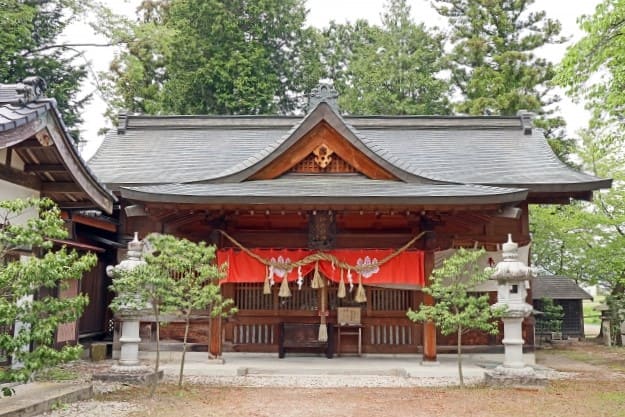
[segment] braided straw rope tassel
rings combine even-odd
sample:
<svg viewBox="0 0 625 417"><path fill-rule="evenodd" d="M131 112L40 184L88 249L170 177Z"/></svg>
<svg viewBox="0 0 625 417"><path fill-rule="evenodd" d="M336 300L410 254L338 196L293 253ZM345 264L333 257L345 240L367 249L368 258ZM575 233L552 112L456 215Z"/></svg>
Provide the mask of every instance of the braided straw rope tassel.
<svg viewBox="0 0 625 417"><path fill-rule="evenodd" d="M291 297L291 291L288 284L288 273L285 273L284 277L283 277L278 296L281 297Z"/></svg>
<svg viewBox="0 0 625 417"><path fill-rule="evenodd" d="M344 271L345 270L341 269L340 274L340 280L338 286L337 293L337 297L340 298L345 298L346 296L346 289L344 279Z"/></svg>
<svg viewBox="0 0 625 417"><path fill-rule="evenodd" d="M362 284L362 275L359 274L359 282L358 286L354 300L359 303L364 303L367 301L366 294L364 287Z"/></svg>
<svg viewBox="0 0 625 417"><path fill-rule="evenodd" d="M320 292L321 293L320 312L321 317L319 330L318 337L319 342L326 342L328 339L325 310L326 310L326 305L325 300L326 302L327 289L322 288ZM323 288L323 282L322 285Z"/></svg>
<svg viewBox="0 0 625 417"><path fill-rule="evenodd" d="M270 276L269 273L269 267L266 267L267 272L266 277L264 281L263 292L264 295L268 295L271 294Z"/></svg>
<svg viewBox="0 0 625 417"><path fill-rule="evenodd" d="M324 287L324 283L319 272L319 265L318 260L315 265L315 267L313 277L311 284L311 288L315 289Z"/></svg>

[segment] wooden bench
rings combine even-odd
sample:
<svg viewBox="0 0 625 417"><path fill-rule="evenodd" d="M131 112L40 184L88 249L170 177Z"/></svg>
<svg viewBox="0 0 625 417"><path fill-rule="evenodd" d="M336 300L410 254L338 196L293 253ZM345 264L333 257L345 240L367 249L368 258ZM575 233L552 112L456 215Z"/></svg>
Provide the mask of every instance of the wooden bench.
<svg viewBox="0 0 625 417"><path fill-rule="evenodd" d="M324 342L318 340L319 324L301 323L288 323L280 322L279 347L279 358L284 358L285 354L287 350L302 351L320 351L324 353L329 360L333 357L333 343L332 326L327 324L328 334L328 340Z"/></svg>

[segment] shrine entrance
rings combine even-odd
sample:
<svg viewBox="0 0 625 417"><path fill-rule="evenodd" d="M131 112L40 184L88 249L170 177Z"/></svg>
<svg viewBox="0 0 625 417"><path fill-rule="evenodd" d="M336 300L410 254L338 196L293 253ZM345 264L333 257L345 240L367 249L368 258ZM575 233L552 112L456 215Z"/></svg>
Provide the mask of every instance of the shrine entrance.
<svg viewBox="0 0 625 417"><path fill-rule="evenodd" d="M425 284L424 253L411 247L426 234L422 232L397 249L329 249L327 243L335 240L333 216L324 216L326 221L310 221L309 247L321 246L323 249L249 249L225 232L220 233L233 248L218 250L218 263L228 266L228 273L222 284L223 294L234 299L239 311L236 318L224 326L223 343L224 350L241 351L279 351L282 357L285 343L294 348L318 348L327 342L326 352L347 353L417 353L417 347L422 345L421 328L406 318L406 311L410 308L416 309L422 301L420 289ZM311 325L319 325L316 341L309 330Z"/></svg>

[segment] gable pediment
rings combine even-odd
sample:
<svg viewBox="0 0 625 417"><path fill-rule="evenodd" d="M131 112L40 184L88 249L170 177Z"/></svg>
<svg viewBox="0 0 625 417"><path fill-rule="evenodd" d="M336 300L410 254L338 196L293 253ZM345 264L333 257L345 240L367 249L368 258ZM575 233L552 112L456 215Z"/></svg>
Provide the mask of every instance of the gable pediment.
<svg viewBox="0 0 625 417"><path fill-rule="evenodd" d="M264 180L277 178L289 172L324 174L350 173L359 173L371 179L400 180L397 176L378 163L335 129L327 120L321 120L314 126L295 141L270 163L246 179L252 180Z"/></svg>

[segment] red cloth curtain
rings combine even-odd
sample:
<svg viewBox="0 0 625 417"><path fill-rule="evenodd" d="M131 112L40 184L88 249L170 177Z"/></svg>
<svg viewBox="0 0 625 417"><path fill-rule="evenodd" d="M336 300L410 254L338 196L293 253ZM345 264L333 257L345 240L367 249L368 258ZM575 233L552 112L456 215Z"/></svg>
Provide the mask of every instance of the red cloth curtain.
<svg viewBox="0 0 625 417"><path fill-rule="evenodd" d="M387 262L372 270L363 273L362 280L363 284L395 284L424 286L424 252L411 250L400 253ZM228 263L228 272L226 278L221 283L262 283L267 275L268 267L244 252L230 248L219 250L217 254L217 258L220 265ZM342 262L354 266L360 263L377 263L394 252L392 249L340 249L324 252L334 256ZM252 249L253 253L267 260L295 262L315 253L309 250L299 249ZM340 279L340 267L324 260L319 262L320 272L327 278L337 283ZM301 273L304 277L315 268L315 261L301 267ZM287 279L292 282L298 278L298 269L294 268L286 273ZM274 267L274 279L280 283L284 275L284 271ZM352 278L354 283L358 283L359 276L357 272L352 269ZM347 283L347 271L344 271L344 278Z"/></svg>

